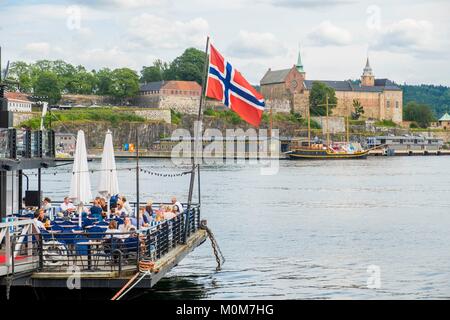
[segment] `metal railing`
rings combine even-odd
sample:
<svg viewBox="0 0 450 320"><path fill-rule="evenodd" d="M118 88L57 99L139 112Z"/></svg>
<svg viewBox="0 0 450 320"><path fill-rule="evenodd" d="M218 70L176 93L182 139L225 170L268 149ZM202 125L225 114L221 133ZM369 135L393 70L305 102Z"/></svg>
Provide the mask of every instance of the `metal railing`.
<svg viewBox="0 0 450 320"><path fill-rule="evenodd" d="M3 276L13 274L17 272L24 272L32 270L37 266L38 261L35 241L32 240L41 233L33 220L23 220L21 221L17 221L2 223L0 223L0 250L4 255L4 263L0 264L0 276Z"/></svg>
<svg viewBox="0 0 450 320"><path fill-rule="evenodd" d="M8 129L0 129L0 158L8 158L12 159L25 158L53 158L55 155L55 145L54 132L51 130L46 131L34 130L26 130L12 128Z"/></svg>
<svg viewBox="0 0 450 320"><path fill-rule="evenodd" d="M33 220L21 220L2 224L0 243L6 250L8 264L4 266L2 276L15 273L19 271L31 270L45 272L53 272L70 273L74 266L80 271L91 272L103 272L116 271L120 274L123 270L137 268L141 259L155 261L161 258L177 246L186 242L186 237L200 229L200 211L199 206L193 205L190 210L178 215L172 219L159 222L153 222L150 226L128 232L106 231L106 224L92 224L83 228L66 221L54 222L50 230L39 230ZM104 229L98 233L99 228ZM188 224L185 222L189 217Z"/></svg>

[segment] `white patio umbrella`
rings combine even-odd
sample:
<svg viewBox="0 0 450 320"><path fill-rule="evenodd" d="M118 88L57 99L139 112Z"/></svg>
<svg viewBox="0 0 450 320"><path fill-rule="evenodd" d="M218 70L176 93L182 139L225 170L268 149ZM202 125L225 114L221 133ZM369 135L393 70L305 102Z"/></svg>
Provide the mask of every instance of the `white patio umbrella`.
<svg viewBox="0 0 450 320"><path fill-rule="evenodd" d="M108 212L108 216L109 214L110 198L111 196L119 193L119 188L117 174L114 152L113 142L112 138L112 134L109 130L106 134L104 144L101 165L101 169L100 173L101 175L98 188L98 193L103 196L107 198Z"/></svg>
<svg viewBox="0 0 450 320"><path fill-rule="evenodd" d="M71 184L69 196L78 206L79 216L79 224L81 228L81 210L84 204L89 202L92 198L87 156L84 132L81 130L79 130L77 136L76 147L72 172Z"/></svg>

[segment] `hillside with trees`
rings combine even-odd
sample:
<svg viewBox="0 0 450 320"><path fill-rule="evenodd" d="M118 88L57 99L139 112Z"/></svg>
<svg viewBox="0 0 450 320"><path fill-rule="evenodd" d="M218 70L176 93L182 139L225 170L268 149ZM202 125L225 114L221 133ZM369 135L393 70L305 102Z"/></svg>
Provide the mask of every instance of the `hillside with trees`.
<svg viewBox="0 0 450 320"><path fill-rule="evenodd" d="M445 86L427 85L402 85L404 105L406 106L409 102L415 102L419 104L424 104L430 106L431 110L436 118L440 117L447 112L450 113L450 88Z"/></svg>
<svg viewBox="0 0 450 320"><path fill-rule="evenodd" d="M118 104L123 104L126 99L135 96L138 92L140 82L148 82L166 80L192 80L201 84L205 53L194 48L187 48L184 53L169 63L157 60L149 67L143 67L139 75L136 71L129 68L119 68L115 69L103 68L96 70L88 70L82 65L76 66L61 60L39 60L33 63L27 63L23 61L16 61L11 64L9 78L18 82L18 86L10 86L9 90L18 91L32 95L48 97L49 102L53 104L57 103L63 94L78 94L89 95L93 94L113 97Z"/></svg>
<svg viewBox="0 0 450 320"><path fill-rule="evenodd" d="M114 97L120 103L136 94L139 88L139 83L167 80L192 80L201 84L205 53L195 48L188 48L179 56L169 63L159 59L154 61L151 66L143 66L139 73L129 68L89 70L80 65L76 66L61 60L40 60L33 63L27 63L23 61L16 61L11 64L10 73L11 80L16 80L20 84L18 88L13 87L9 89L14 90L18 89L22 92L42 96L48 96L51 103L56 103L63 94L94 94ZM446 112L450 112L450 87L438 85L405 85L400 85L403 91L404 106L411 102L430 106L432 112L435 118L439 118ZM326 88L321 84L316 84L315 93L312 98L311 114L320 115L325 114L324 107L317 104L324 104L324 97L327 92L330 98L330 104L336 103L333 99L334 94L330 88ZM359 79L350 80L353 84L359 84ZM333 107L330 105L330 114Z"/></svg>

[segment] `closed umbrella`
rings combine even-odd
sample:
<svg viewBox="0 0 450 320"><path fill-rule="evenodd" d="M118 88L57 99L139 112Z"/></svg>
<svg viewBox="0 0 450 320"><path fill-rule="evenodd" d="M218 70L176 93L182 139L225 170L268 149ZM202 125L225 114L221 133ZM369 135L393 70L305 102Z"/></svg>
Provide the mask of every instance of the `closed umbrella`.
<svg viewBox="0 0 450 320"><path fill-rule="evenodd" d="M98 193L103 196L107 198L108 212L109 215L110 196L120 193L119 192L119 188L117 174L114 152L113 142L112 138L112 134L109 130L106 134L104 144L100 171L101 175L99 184L98 189Z"/></svg>
<svg viewBox="0 0 450 320"><path fill-rule="evenodd" d="M87 153L86 148L84 132L81 130L79 130L77 136L76 147L73 166L72 173L70 192L69 196L79 207L79 224L81 228L81 211L83 204L87 203L92 199L90 179L88 165Z"/></svg>

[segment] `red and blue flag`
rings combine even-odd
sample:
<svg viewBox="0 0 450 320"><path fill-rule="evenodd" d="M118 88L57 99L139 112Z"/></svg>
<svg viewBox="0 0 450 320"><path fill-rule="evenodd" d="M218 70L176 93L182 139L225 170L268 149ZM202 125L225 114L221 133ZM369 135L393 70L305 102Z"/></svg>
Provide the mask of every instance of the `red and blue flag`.
<svg viewBox="0 0 450 320"><path fill-rule="evenodd" d="M234 69L232 65L224 59L224 57L210 44L209 66L206 91L206 96L221 101L227 107L234 111L245 121L255 126L259 126L260 124L265 105L263 96L253 88L238 70Z"/></svg>

